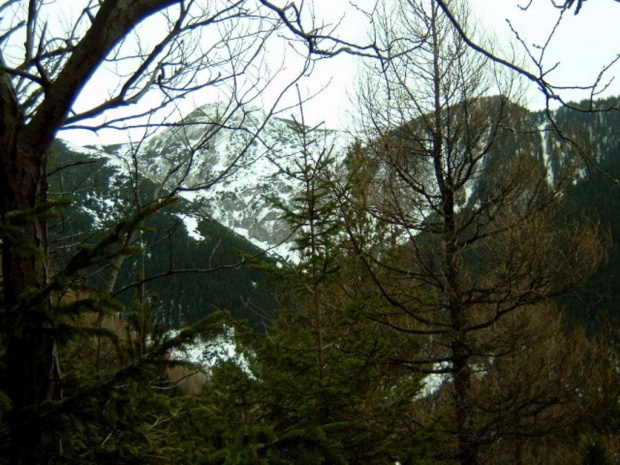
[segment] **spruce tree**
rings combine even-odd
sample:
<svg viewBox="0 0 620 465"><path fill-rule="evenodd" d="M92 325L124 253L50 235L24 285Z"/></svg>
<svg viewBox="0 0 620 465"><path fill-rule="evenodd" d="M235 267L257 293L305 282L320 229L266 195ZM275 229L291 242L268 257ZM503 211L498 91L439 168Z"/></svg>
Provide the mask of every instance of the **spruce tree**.
<svg viewBox="0 0 620 465"><path fill-rule="evenodd" d="M266 410L266 420L281 434L304 431L315 439L324 438L324 451L331 451L350 463L382 463L398 454L394 450L397 444L402 451L415 442L415 437L406 437L402 419L418 388L418 377L402 376L400 371L388 365L396 345L385 328L373 322L367 315L379 301L377 293L365 292L367 275L362 273L353 249L347 245L341 208L343 196L349 195L353 179L361 180L359 173L339 162L335 148L325 145L328 133L317 127L308 127L302 122L292 121L300 141L300 152L293 155L286 169L281 162L283 172L296 181L299 189L287 203L276 201L295 234L294 248L298 255L298 263L282 263L271 271L284 297L284 305L257 353L257 372L261 382L261 400ZM331 463L324 454L318 463Z"/></svg>

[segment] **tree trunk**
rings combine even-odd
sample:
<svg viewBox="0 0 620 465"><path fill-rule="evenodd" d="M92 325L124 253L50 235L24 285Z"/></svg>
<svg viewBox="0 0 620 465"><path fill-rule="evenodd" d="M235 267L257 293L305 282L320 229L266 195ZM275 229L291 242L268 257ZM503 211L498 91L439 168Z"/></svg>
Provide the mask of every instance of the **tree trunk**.
<svg viewBox="0 0 620 465"><path fill-rule="evenodd" d="M478 465L478 455L474 438L472 413L469 400L471 388L471 376L466 334L467 318L460 291L461 257L458 242L456 222L455 187L448 159L444 159L444 119L442 103L442 72L440 68L441 48L437 26L437 6L432 7L431 29L433 50L433 83L434 103L433 162L435 178L441 195L441 210L443 222L442 241L445 269L444 295L451 326L451 342L450 340L454 394L454 408L457 432L457 459L461 465Z"/></svg>
<svg viewBox="0 0 620 465"><path fill-rule="evenodd" d="M0 220L20 228L2 238L3 303L7 326L5 337L7 369L10 375L6 388L12 403L11 419L13 423L12 436L14 451L11 463L48 463L50 455L60 454L60 443L48 435L41 421L38 410L42 403L59 399L61 395L60 372L48 291L47 234L46 220L36 209L44 209L47 201L46 153L78 94L110 50L142 20L157 11L179 2L179 0L104 0L101 4L89 29L72 50L69 57L52 81L45 86L42 100L30 113L27 120L8 72L0 71ZM6 67L0 50L0 66Z"/></svg>
<svg viewBox="0 0 620 465"><path fill-rule="evenodd" d="M453 361L453 371L454 393L455 409L458 445L457 459L461 465L478 465L478 452L473 433L473 419L469 400L471 388L470 390L471 373L468 364L468 357L466 351L466 347L463 341L457 339L452 343Z"/></svg>
<svg viewBox="0 0 620 465"><path fill-rule="evenodd" d="M458 460L461 465L478 465L478 453L475 439L473 414L470 403L471 385L470 354L468 346L466 329L467 325L467 318L460 294L459 272L460 266L460 253L456 242L454 202L453 193L448 189L444 202L444 242L446 265L446 286L451 328L451 351L455 409L458 444Z"/></svg>
<svg viewBox="0 0 620 465"><path fill-rule="evenodd" d="M49 144L43 144L35 149L24 135L24 119L19 107L18 100L8 76L3 73L0 77L0 128L0 217L3 224L11 225L10 235L3 236L2 251L3 307L8 327L5 336L7 370L9 374L6 389L12 403L9 419L14 426L11 432L12 446L12 463L47 463L46 456L59 453L60 442L45 432L39 416L38 407L45 401L61 399L60 375L57 349L50 316L49 295L43 292L48 283L47 248L47 228L45 219L34 211L47 202L46 158L45 154Z"/></svg>
<svg viewBox="0 0 620 465"><path fill-rule="evenodd" d="M59 442L46 434L38 416L37 408L45 401L61 399L60 375L57 349L49 311L49 296L41 292L48 284L47 259L47 233L45 220L36 215L15 221L15 213L31 213L46 202L45 155L35 153L27 147L21 147L16 136L20 122L17 117L10 121L5 118L4 125L5 130L0 168L0 204L2 220L20 228L18 232L13 232L11 238L5 238L2 247L3 296L7 322L10 329L6 336L6 360L9 376L7 388L12 404L10 419L15 426L12 432L12 440L15 447L13 463L47 463L43 456L59 452ZM8 133L12 126L13 134Z"/></svg>
<svg viewBox="0 0 620 465"><path fill-rule="evenodd" d="M515 454L514 461L515 465L523 465L522 441L522 436L516 436L515 441Z"/></svg>

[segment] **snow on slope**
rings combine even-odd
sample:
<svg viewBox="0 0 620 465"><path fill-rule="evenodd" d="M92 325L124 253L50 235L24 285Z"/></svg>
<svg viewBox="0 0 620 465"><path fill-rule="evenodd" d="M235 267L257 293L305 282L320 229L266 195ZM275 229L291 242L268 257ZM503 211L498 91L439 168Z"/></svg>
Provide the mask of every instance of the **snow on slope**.
<svg viewBox="0 0 620 465"><path fill-rule="evenodd" d="M295 131L293 122L276 117L268 118L260 109L250 108L226 118L222 104L210 104L196 110L183 120L138 145L128 144L115 148L113 154L104 154L109 160L109 164L120 171L125 171L138 159L140 173L161 186L162 193L181 184L181 195L198 207L200 214L211 217L263 249L273 248L274 253L291 258L290 245L283 244L290 236L290 230L281 217L281 213L272 203L274 197L285 204L298 188L297 183L283 173L302 149L300 135ZM344 149L349 141L343 133L327 130L316 131L318 140L317 151L324 147ZM196 239L196 216L182 216L187 230Z"/></svg>
<svg viewBox="0 0 620 465"><path fill-rule="evenodd" d="M218 335L213 339L207 342L202 342L199 337L191 343L172 351L171 358L175 360L183 360L204 368L208 373L219 363L230 361L238 365L247 375L252 376L248 359L237 348L235 340L234 328L229 328L223 333ZM171 331L169 336L174 337L178 335L179 331Z"/></svg>
<svg viewBox="0 0 620 465"><path fill-rule="evenodd" d="M289 259L296 259L289 244L285 243L290 237L290 229L282 219L280 210L272 204L273 197L285 204L299 188L298 184L282 172L290 168L302 149L302 138L291 121L275 117L268 118L259 108L247 108L228 115L225 104L207 104L197 109L185 118L139 144L127 144L115 147L102 147L98 150L80 149L107 158L109 166L116 170L117 178L128 178L130 168L137 162L140 174L159 185L162 193L177 186L182 185L180 194L197 208L197 215L180 215L190 236L197 240L201 239L197 226L201 216L210 217L262 248ZM336 152L343 153L352 140L346 134L329 130L319 130L312 133L320 141L315 145L316 150L335 148ZM554 148L543 119L539 124L542 164L547 168L549 181L554 180L552 153ZM463 206L471 201L477 188L478 179L475 175L463 188ZM104 211L110 210L111 204L102 198L92 201Z"/></svg>

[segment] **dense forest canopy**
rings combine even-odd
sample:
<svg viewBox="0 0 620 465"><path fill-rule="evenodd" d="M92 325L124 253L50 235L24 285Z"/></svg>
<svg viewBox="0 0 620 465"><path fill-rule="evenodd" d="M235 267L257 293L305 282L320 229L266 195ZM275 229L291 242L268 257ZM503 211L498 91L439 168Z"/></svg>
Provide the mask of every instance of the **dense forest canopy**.
<svg viewBox="0 0 620 465"><path fill-rule="evenodd" d="M463 2L438 0L378 2L370 11L358 9L371 25L368 41L350 42L337 26L318 23L307 3L260 0L87 0L57 23L50 18L54 2L9 0L0 3L0 125L0 232L2 268L0 287L0 464L84 463L421 464L615 463L618 447L617 289L617 98L595 99L608 66L587 90L591 99L577 103L566 102L537 55L529 55L537 70L503 58L468 35L476 23ZM362 60L355 120L347 137L308 122L300 83L317 62L346 53ZM56 137L68 128L128 131L128 143L78 148ZM206 368L187 359L183 351L211 351L213 341L225 341L236 354ZM520 99L522 77L536 84L548 102L544 112L530 112ZM186 102L202 91L214 92L217 101L177 118ZM290 48L297 59L274 66L271 52ZM554 7L580 15L584 1L553 3ZM84 96L97 79L109 80L105 93ZM296 105L282 103L292 92Z"/></svg>

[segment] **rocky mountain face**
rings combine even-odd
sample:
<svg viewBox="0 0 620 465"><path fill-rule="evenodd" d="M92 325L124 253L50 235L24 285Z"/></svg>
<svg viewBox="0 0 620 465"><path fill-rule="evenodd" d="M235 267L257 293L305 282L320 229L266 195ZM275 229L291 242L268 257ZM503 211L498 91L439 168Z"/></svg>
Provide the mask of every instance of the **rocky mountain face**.
<svg viewBox="0 0 620 465"><path fill-rule="evenodd" d="M144 268L149 275L170 275L148 283L148 294L157 298L156 318L171 327L179 327L204 317L213 308L224 308L260 327L265 315L277 307L272 287L259 285L265 274L247 265L236 267L248 256L258 256L267 249L267 257L275 255L291 259L290 229L273 203L276 198L285 202L297 189L296 181L285 174L303 147L297 125L293 120L269 118L257 109L236 113L233 117L219 117L226 112L220 105L210 105L196 110L182 121L170 125L158 134L140 143L108 146L82 147L58 140L50 155L50 198L70 202L71 206L62 210L63 216L51 225L57 267L67 260L76 243L95 243L110 227L132 215L138 208L176 189L179 199L171 206L148 219L145 230L134 238L134 244L144 251L117 264L118 272L97 272L90 279L110 287L127 306L136 300L137 290L134 284ZM335 131L318 130L313 133L313 145L325 147L345 146L344 137Z"/></svg>
<svg viewBox="0 0 620 465"><path fill-rule="evenodd" d="M204 215L220 223L263 249L275 248L286 257L290 252L287 246L279 247L290 235L290 229L281 218L280 211L274 207L272 199L276 198L285 202L297 188L296 182L284 173L302 149L303 141L296 122L276 117L269 117L256 108L226 116L228 110L214 103L198 109L179 122L137 146L125 145L114 147L100 147L109 165L130 167L158 186L159 193L181 186L180 195L194 204L198 216ZM340 149L347 145L347 139L341 132L321 130L313 134L313 149L326 147Z"/></svg>
<svg viewBox="0 0 620 465"><path fill-rule="evenodd" d="M138 144L130 144L84 148L70 147L72 151L81 152L90 157L100 157L105 166L104 171L110 172L110 185L116 185L123 179L141 179L152 183L155 197L180 186L179 194L193 205L194 213L184 217L188 234L193 235L194 224L202 217L214 220L265 250L270 249L286 258L290 256L290 247L282 243L290 239L291 230L281 218L281 211L273 205L274 198L285 204L301 186L286 173L293 170L302 150L316 151L329 150L342 159L353 139L345 133L323 129L312 132L310 137L299 132L300 125L293 120L267 116L258 108L236 112L230 117L222 104L211 104L197 109L181 121L174 123L159 133ZM501 163L503 157L527 153L548 169L550 183L566 158L543 113L527 112L521 125L528 129L529 135L522 135L499 146L481 165L485 167L493 163ZM93 205L84 207L90 209L94 221L100 221L118 209L118 202L107 195L101 198L88 199ZM468 198L473 190L484 188L484 179L465 186Z"/></svg>
<svg viewBox="0 0 620 465"><path fill-rule="evenodd" d="M153 220L165 232L148 232L151 243L157 245L147 253L147 261L159 260L159 271L181 266L199 268L207 264L231 265L238 259L230 253L236 247L254 255L265 249L284 258L294 259L289 240L292 233L272 199L286 203L301 186L286 173L293 170L303 150L315 151L328 150L343 158L352 139L343 133L319 128L304 135L296 121L266 115L256 108L233 112L219 103L198 108L181 121L174 123L141 143L83 148L60 141L51 155L52 164L51 191L55 199L73 201L74 207L66 212L70 217L54 226L60 258L64 247L85 231L93 234L128 216L138 203L144 204L176 188L181 198L174 207ZM161 317L173 326L196 319L187 315L202 314L213 304L236 308L242 313L251 308L276 306L272 296L269 304L255 305L251 300L258 290L259 275L247 275L242 286L236 277L227 283L222 277L210 292L214 296L231 295L231 299L204 297L204 283L196 278L193 291L186 278L179 280L175 286L157 289L159 293L167 296L159 311ZM577 157L553 130L545 115L523 109L523 125L529 130L502 145L484 161L485 167L495 163L501 171L502 158L512 156L531 156L547 169L549 182L553 183L560 168ZM563 109L553 115L566 135L577 138L589 148L588 157L615 173L620 147L620 117L618 113L587 114ZM603 183L605 192L590 200L586 181L599 175L581 160L577 160L574 184L566 194L582 207L579 214L598 215L600 222L613 229L613 243L608 266L616 267L615 245L620 239L613 212L595 202L607 197L607 205L619 196L612 183ZM136 260L124 264L116 288L127 286L138 266ZM473 191L486 188L483 178L465 187L465 204ZM175 253L163 246L166 241L175 244ZM223 252L222 242L231 249ZM187 305L201 308L189 311ZM606 306L617 307L615 300ZM164 239L168 233L174 240Z"/></svg>

